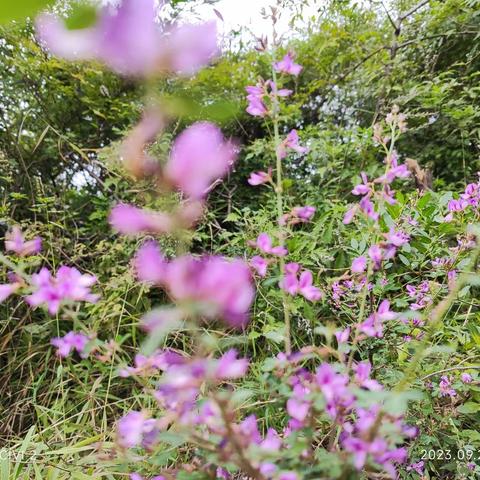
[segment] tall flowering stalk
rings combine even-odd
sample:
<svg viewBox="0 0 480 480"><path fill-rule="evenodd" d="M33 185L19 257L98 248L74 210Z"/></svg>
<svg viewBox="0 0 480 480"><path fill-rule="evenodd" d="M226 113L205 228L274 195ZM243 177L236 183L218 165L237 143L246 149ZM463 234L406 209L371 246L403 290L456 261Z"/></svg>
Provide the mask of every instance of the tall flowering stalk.
<svg viewBox="0 0 480 480"><path fill-rule="evenodd" d="M279 130L279 124L280 104L277 90L273 91L272 114L272 119L274 131L274 142L276 162L276 185L275 189L277 209L277 219L279 226L279 241L281 247L285 247L285 233L282 221L284 214L283 187L282 162L281 147L281 142ZM287 292L281 288L282 296L282 302L284 314L285 330L285 350L287 354L291 354L292 349L291 340L291 331L290 316ZM285 270L285 262L284 257L280 257L279 263L283 278ZM278 85L276 69L272 67L272 76L274 84Z"/></svg>
<svg viewBox="0 0 480 480"><path fill-rule="evenodd" d="M290 213L286 213L283 182L283 162L291 151L301 154L307 153L308 149L300 145L297 131L293 130L282 140L280 133L280 126L281 100L289 96L294 92L285 88L279 89L279 74L287 76L298 76L304 67L295 63L293 53L289 52L280 61L276 61L276 41L275 24L277 20L277 10L272 7L272 20L274 27L271 67L272 80L262 80L255 86L246 86L248 103L247 112L251 115L269 119L273 126L273 139L275 162L275 178L272 179L272 168L267 172L255 172L251 174L249 181L250 185L272 184L276 195L277 225L277 234L279 242L279 248L284 254L278 256L278 265L280 272L280 287L282 300L283 316L285 326L284 335L285 352L290 355L292 351L290 306L289 305L289 296L304 292L309 288L309 294L303 294L307 298L313 301L318 300L321 295L319 290L313 286L310 272L303 273L303 280L298 281L296 275L300 267L295 264L287 264L285 258L288 253L286 246L286 240L288 232L288 226L297 223L309 221L315 213L315 207L295 207ZM254 257L251 263L263 278L266 274L266 266L272 262L267 262L260 257Z"/></svg>

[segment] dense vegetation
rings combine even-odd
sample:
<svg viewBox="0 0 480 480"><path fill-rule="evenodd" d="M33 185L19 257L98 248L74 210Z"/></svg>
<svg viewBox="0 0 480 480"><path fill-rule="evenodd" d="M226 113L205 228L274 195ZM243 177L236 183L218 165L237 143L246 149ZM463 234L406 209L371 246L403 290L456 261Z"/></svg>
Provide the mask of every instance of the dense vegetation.
<svg viewBox="0 0 480 480"><path fill-rule="evenodd" d="M122 479L137 471L145 478L245 478L274 479L391 478L393 465L401 478L476 478L480 470L480 418L478 266L480 141L480 0L364 2L333 0L319 3L316 17L308 17L302 8L308 3L284 1L267 13L271 18L292 13L291 30L280 39L250 39L244 31L224 40L223 54L191 75L127 75L102 57L84 62L67 61L41 41L34 23L21 12L13 23L0 6L1 34L0 167L2 262L0 287L16 288L0 305L0 479ZM163 357L141 369L137 353L161 355L156 349L200 362L221 358L217 371L201 378L200 407L210 406L214 414L166 426L153 443L132 442L125 430L178 411L151 395L173 366ZM63 266L76 267L90 285L56 309L47 301L25 300L38 286L35 275L43 266L56 273ZM211 129L203 142L185 137L184 148L197 162L175 170L175 149L198 121L219 124L225 139ZM251 260L256 295L245 321L229 311L242 291L248 298L249 286L240 282ZM175 299L186 318L169 317L168 326L141 328L149 311L170 305ZM74 27L94 28L95 15L89 7L59 7ZM204 254L241 259L209 289L203 288L216 274ZM202 150L207 159L220 149L233 167L209 177L202 168ZM179 258L192 263L178 282L154 276L153 265L180 270ZM139 220L124 203L154 211L175 212L172 218ZM172 2L162 28L183 17L186 2ZM18 225L27 241L41 236L42 246L9 243ZM144 242L154 239L169 260L168 267ZM195 181L206 175L208 195L197 195ZM338 380L331 400L322 373ZM384 456L376 435L381 431L390 447ZM193 228L188 220L199 203L203 209ZM77 331L71 352L63 335ZM359 438L358 430L361 418L368 425ZM202 303L222 304L214 313ZM171 377L188 374L173 368ZM275 87L292 91L283 97ZM132 412L152 416L133 419ZM262 83L276 76L276 85ZM221 300L223 288L233 289Z"/></svg>

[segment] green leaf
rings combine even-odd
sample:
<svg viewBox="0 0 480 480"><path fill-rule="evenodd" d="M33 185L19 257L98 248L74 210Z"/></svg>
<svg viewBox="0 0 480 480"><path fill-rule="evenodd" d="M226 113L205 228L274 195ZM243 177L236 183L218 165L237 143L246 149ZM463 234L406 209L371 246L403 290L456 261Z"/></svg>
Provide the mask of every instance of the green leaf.
<svg viewBox="0 0 480 480"><path fill-rule="evenodd" d="M169 445L175 448L177 448L182 445L186 443L188 439L187 436L181 433L177 433L172 431L166 431L159 433L158 437L160 441Z"/></svg>
<svg viewBox="0 0 480 480"><path fill-rule="evenodd" d="M458 407L457 410L460 413L467 414L471 414L476 413L480 411L480 404L473 402L466 402L466 403Z"/></svg>
<svg viewBox="0 0 480 480"><path fill-rule="evenodd" d="M71 12L66 20L66 24L67 28L73 30L86 28L92 26L95 22L97 18L97 12L94 6L89 4L81 3L77 3L73 5Z"/></svg>
<svg viewBox="0 0 480 480"><path fill-rule="evenodd" d="M34 15L54 2L51 0L32 0L10 1L3 0L0 4L0 23L7 23L16 20L23 20Z"/></svg>
<svg viewBox="0 0 480 480"><path fill-rule="evenodd" d="M284 342L285 338L283 331L279 330L274 330L264 333L264 337L274 342L275 343L279 344Z"/></svg>

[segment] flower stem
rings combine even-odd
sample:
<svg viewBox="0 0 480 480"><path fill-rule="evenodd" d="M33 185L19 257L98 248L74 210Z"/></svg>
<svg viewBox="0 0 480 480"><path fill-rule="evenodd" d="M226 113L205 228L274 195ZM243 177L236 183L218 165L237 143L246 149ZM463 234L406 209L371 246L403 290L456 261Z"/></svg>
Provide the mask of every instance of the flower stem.
<svg viewBox="0 0 480 480"><path fill-rule="evenodd" d="M274 143L276 162L276 185L275 189L276 195L277 215L277 219L279 231L279 243L281 247L285 247L285 230L282 224L282 218L284 214L283 203L284 205L283 192L282 160L279 149L281 142L279 130L279 101L277 93L277 76L274 68L272 68L272 76L275 87L273 93L273 107L272 118L274 130ZM288 301L288 296L286 291L281 289L285 329L284 335L285 339L285 351L287 355L291 354L292 349L291 340L291 330L290 311ZM280 271L281 279L283 279L284 273L285 261L283 257L280 257Z"/></svg>

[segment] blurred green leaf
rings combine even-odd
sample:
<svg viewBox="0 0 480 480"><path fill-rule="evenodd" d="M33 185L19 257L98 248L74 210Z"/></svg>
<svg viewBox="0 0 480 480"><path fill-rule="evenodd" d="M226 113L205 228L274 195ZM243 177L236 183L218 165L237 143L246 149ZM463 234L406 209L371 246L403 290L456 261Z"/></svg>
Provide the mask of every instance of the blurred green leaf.
<svg viewBox="0 0 480 480"><path fill-rule="evenodd" d="M53 0L22 0L18 1L4 0L0 3L0 23L7 23L14 20L23 20L36 14L41 10L54 3Z"/></svg>

